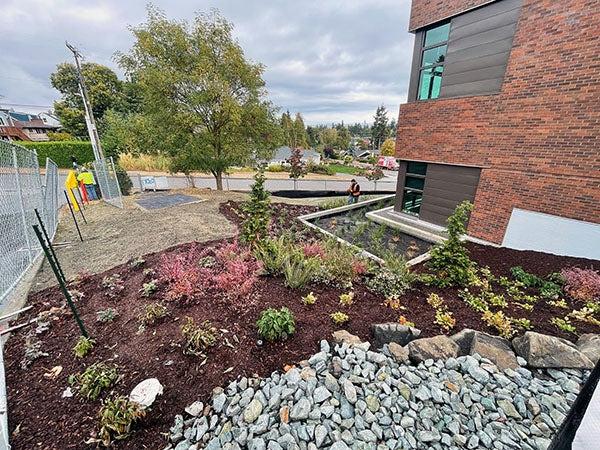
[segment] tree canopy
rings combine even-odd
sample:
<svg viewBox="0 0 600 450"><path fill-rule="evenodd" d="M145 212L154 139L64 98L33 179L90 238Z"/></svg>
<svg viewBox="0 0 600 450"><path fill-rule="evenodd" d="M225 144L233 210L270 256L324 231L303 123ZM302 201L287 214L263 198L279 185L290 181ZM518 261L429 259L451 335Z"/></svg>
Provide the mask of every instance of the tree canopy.
<svg viewBox="0 0 600 450"><path fill-rule="evenodd" d="M160 10L149 7L147 23L132 29L136 41L128 54L118 54L118 62L137 82L142 94L141 111L150 119L153 126L148 131L158 137L164 149L173 155L173 170L188 173L194 170L209 171L215 176L218 189L222 189L222 174L232 165L245 163L254 158L268 158L281 139L274 108L266 99L265 83L262 78L263 66L246 59L242 49L232 36L232 25L216 11L198 14L192 23L168 20Z"/></svg>
<svg viewBox="0 0 600 450"><path fill-rule="evenodd" d="M380 148L381 152L381 155L386 156L394 156L395 154L395 140L391 138L387 138L381 146Z"/></svg>
<svg viewBox="0 0 600 450"><path fill-rule="evenodd" d="M374 118L374 122L371 128L371 135L374 149L378 149L383 144L385 140L388 136L388 124L387 111L384 105L380 105L377 109Z"/></svg>
<svg viewBox="0 0 600 450"><path fill-rule="evenodd" d="M113 109L124 112L135 109L138 101L135 89L130 82L119 80L115 72L106 66L91 62L81 64L82 75L86 85L94 116L98 123L100 129L103 125L103 117L108 109ZM88 135L84 115L84 108L82 98L80 94L77 71L74 64L65 62L57 65L57 70L50 75L51 85L61 93L62 98L54 103L54 109L65 131L77 137L86 138Z"/></svg>

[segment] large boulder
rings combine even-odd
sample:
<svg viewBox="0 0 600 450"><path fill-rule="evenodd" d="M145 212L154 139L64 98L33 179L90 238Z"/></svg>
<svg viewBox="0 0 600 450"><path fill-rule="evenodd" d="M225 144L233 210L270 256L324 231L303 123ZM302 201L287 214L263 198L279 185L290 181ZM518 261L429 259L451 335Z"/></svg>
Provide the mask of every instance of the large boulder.
<svg viewBox="0 0 600 450"><path fill-rule="evenodd" d="M443 359L454 358L458 356L459 347L455 342L445 335L439 335L429 338L425 338L414 340L407 344L409 355L409 357L413 362L418 363L428 359Z"/></svg>
<svg viewBox="0 0 600 450"><path fill-rule="evenodd" d="M394 342L402 346L403 346L416 339L420 336L421 332L419 329L392 322L372 325L371 330L376 348L381 348L384 344L388 344Z"/></svg>
<svg viewBox="0 0 600 450"><path fill-rule="evenodd" d="M366 351L370 348L370 343L361 341L359 337L350 333L346 330L338 330L332 333L333 341L338 344L346 344L351 347L358 347Z"/></svg>
<svg viewBox="0 0 600 450"><path fill-rule="evenodd" d="M516 356L511 347L509 341L503 338L470 329L465 329L460 332L450 337L459 347L459 355L473 355L476 353L485 358L490 360L502 370L507 368L516 369L519 365Z"/></svg>
<svg viewBox="0 0 600 450"><path fill-rule="evenodd" d="M395 359L398 363L403 364L409 362L409 353L407 347L403 347L396 343L393 342L388 344L388 349L390 353Z"/></svg>
<svg viewBox="0 0 600 450"><path fill-rule="evenodd" d="M600 359L600 335L596 334L582 334L576 344L579 351L586 355L595 365Z"/></svg>
<svg viewBox="0 0 600 450"><path fill-rule="evenodd" d="M594 367L593 362L572 343L564 339L528 331L523 336L513 339L512 344L517 354L525 359L530 367L539 368L563 368L590 369Z"/></svg>

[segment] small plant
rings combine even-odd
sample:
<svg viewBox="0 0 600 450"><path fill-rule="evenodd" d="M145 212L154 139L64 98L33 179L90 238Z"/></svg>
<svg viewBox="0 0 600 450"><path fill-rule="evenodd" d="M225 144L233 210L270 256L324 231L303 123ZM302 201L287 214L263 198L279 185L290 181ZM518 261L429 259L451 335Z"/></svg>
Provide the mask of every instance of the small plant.
<svg viewBox="0 0 600 450"><path fill-rule="evenodd" d="M145 261L143 258L139 257L132 259L129 264L129 265L131 268L135 268L139 267L145 263Z"/></svg>
<svg viewBox="0 0 600 450"><path fill-rule="evenodd" d="M81 358L85 357L93 347L95 343L94 339L88 338L84 336L80 336L76 344L73 348L74 353L76 357Z"/></svg>
<svg viewBox="0 0 600 450"><path fill-rule="evenodd" d="M292 254L284 261L282 271L285 278L285 284L292 289L297 289L303 287L313 279L319 268L319 261L313 258L307 259L304 256L296 254Z"/></svg>
<svg viewBox="0 0 600 450"><path fill-rule="evenodd" d="M390 308L391 309L396 311L401 310L405 310L406 308L401 303L401 301L399 297L395 296L392 296L384 300L383 305Z"/></svg>
<svg viewBox="0 0 600 450"><path fill-rule="evenodd" d="M428 296L427 301L427 303L435 309L438 309L442 307L444 303L443 299L437 294L433 293L432 293Z"/></svg>
<svg viewBox="0 0 600 450"><path fill-rule="evenodd" d="M565 292L573 299L586 302L598 300L600 299L600 273L592 269L583 269L572 267L572 268L562 269L561 274L564 279L564 284Z"/></svg>
<svg viewBox="0 0 600 450"><path fill-rule="evenodd" d="M564 299L560 299L558 300L551 300L547 301L548 304L552 306L558 307L564 309L568 309L569 307L567 303Z"/></svg>
<svg viewBox="0 0 600 450"><path fill-rule="evenodd" d="M541 278L533 274L526 272L521 266L511 267L511 272L514 278L528 288L538 289L542 297L552 299L556 299L562 294L562 288L560 284L555 281L562 281L556 274L551 274L548 276L549 280Z"/></svg>
<svg viewBox="0 0 600 450"><path fill-rule="evenodd" d="M567 317L561 318L555 317L549 321L559 329L566 332L575 333L576 331L576 327L571 323L569 318Z"/></svg>
<svg viewBox="0 0 600 450"><path fill-rule="evenodd" d="M145 268L143 271L144 278L145 277L153 277L156 273L156 271L154 269L150 268Z"/></svg>
<svg viewBox="0 0 600 450"><path fill-rule="evenodd" d="M142 288L140 290L141 294L145 297L149 297L151 295L156 291L158 287L156 278L154 279L149 282L143 284Z"/></svg>
<svg viewBox="0 0 600 450"><path fill-rule="evenodd" d="M354 302L354 297L355 295L353 291L350 291L350 292L342 294L339 297L339 303L344 306L349 306L353 304Z"/></svg>
<svg viewBox="0 0 600 450"><path fill-rule="evenodd" d="M428 268L434 276L431 280L432 284L439 287L456 286L467 286L471 284L476 275L476 267L474 262L469 258L467 249L461 238L466 232L466 225L470 211L472 210L473 206L470 202L464 201L456 207L455 212L447 219L447 240L435 245L430 252L431 258L426 264Z"/></svg>
<svg viewBox="0 0 600 450"><path fill-rule="evenodd" d="M503 295L499 294L496 294L490 291L488 291L487 299L490 305L498 307L503 308L507 307L507 303Z"/></svg>
<svg viewBox="0 0 600 450"><path fill-rule="evenodd" d="M68 380L71 385L76 387L79 394L89 400L96 400L102 391L103 390L109 387L117 381L118 377L117 367L113 365L108 365L104 363L94 363L86 368L84 372L74 375L69 376Z"/></svg>
<svg viewBox="0 0 600 450"><path fill-rule="evenodd" d="M233 244L236 251L228 254L226 250L218 253L217 258L218 262L222 265L222 269L220 273L214 277L214 284L230 298L237 298L245 296L249 294L257 281L262 269L262 265L247 249L243 249Z"/></svg>
<svg viewBox="0 0 600 450"><path fill-rule="evenodd" d="M373 267L374 275L366 281L367 287L371 290L382 295L386 298L402 296L410 288L416 277L410 270L403 258L393 257L389 256L385 258L385 264L382 266L377 266Z"/></svg>
<svg viewBox="0 0 600 450"><path fill-rule="evenodd" d="M596 314L592 308L584 307L579 310L575 310L570 313L569 316L575 319L588 323L598 326L600 326L600 321L593 316Z"/></svg>
<svg viewBox="0 0 600 450"><path fill-rule="evenodd" d="M473 295L467 288L459 292L459 296L473 309L478 312L482 312L488 311L489 307L485 299L480 296Z"/></svg>
<svg viewBox="0 0 600 450"><path fill-rule="evenodd" d="M124 285L120 275L115 273L115 274L104 277L101 283L101 287L105 289L105 293L108 297L113 298L117 297L118 294L124 290Z"/></svg>
<svg viewBox="0 0 600 450"><path fill-rule="evenodd" d="M260 337L268 341L274 341L286 339L295 333L295 320L293 314L288 308L283 307L279 310L272 308L262 311L260 317L257 322L258 333Z"/></svg>
<svg viewBox="0 0 600 450"><path fill-rule="evenodd" d="M200 258L198 262L198 266L202 268L210 268L214 267L218 264L216 260L213 256L207 255L201 258Z"/></svg>
<svg viewBox="0 0 600 450"><path fill-rule="evenodd" d="M317 299L317 297L312 293L314 292L310 292L310 293L303 297L302 298L301 300L303 304L308 305L312 305L316 303Z"/></svg>
<svg viewBox="0 0 600 450"><path fill-rule="evenodd" d="M112 322L117 316L118 318L118 313L116 309L112 308L106 308L108 309L101 310L96 313L98 323L99 322L105 323L108 322Z"/></svg>
<svg viewBox="0 0 600 450"><path fill-rule="evenodd" d="M408 319L404 316L402 314L398 319L398 323L401 325L409 327L415 327L415 326L414 322L407 320Z"/></svg>
<svg viewBox="0 0 600 450"><path fill-rule="evenodd" d="M100 413L100 430L99 434L102 441L103 445L107 447L111 445L112 440L122 440L128 437L133 424L145 416L146 412L138 403L130 401L124 396L118 396L104 401Z"/></svg>
<svg viewBox="0 0 600 450"><path fill-rule="evenodd" d="M165 317L169 314L168 309L164 304L160 303L151 303L143 306L142 311L138 317L139 323L140 321L140 326L144 327L155 324L161 319Z"/></svg>
<svg viewBox="0 0 600 450"><path fill-rule="evenodd" d="M198 327L191 317L187 317L185 322L181 327L181 331L184 338L184 353L199 356L204 356L206 351L211 347L215 345L217 340L217 329L212 326L211 322L207 321L202 322Z"/></svg>
<svg viewBox="0 0 600 450"><path fill-rule="evenodd" d="M505 316L503 312L499 311L495 313L490 312L492 311L487 310L482 314L482 319L487 325L496 329L501 336L507 339L511 338L515 332L512 326L511 320Z"/></svg>
<svg viewBox="0 0 600 450"><path fill-rule="evenodd" d="M340 325L345 323L349 320L349 316L347 314L338 311L331 314L330 316L332 320L336 325Z"/></svg>
<svg viewBox="0 0 600 450"><path fill-rule="evenodd" d="M310 258L317 257L321 258L325 256L325 250L322 245L318 242L311 242L313 243L306 244L301 248L305 257Z"/></svg>
<svg viewBox="0 0 600 450"><path fill-rule="evenodd" d="M455 327L456 321L453 316L452 312L446 310L438 309L436 311L435 318L434 322L438 325L443 329L447 331Z"/></svg>
<svg viewBox="0 0 600 450"><path fill-rule="evenodd" d="M530 320L525 318L512 318L510 319L514 326L518 327L518 328L526 330L530 330L532 328Z"/></svg>
<svg viewBox="0 0 600 450"><path fill-rule="evenodd" d="M32 331L26 335L25 340L24 347L25 349L23 359L21 360L20 367L25 370L36 360L40 358L49 356L48 353L42 351L42 341L38 339L33 331Z"/></svg>

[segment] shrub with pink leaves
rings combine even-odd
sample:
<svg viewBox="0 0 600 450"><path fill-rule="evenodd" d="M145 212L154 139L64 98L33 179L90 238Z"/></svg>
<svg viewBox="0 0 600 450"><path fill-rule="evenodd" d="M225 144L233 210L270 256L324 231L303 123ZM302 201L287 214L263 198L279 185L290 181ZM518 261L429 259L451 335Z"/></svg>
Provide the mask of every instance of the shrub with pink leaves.
<svg viewBox="0 0 600 450"><path fill-rule="evenodd" d="M366 274L368 271L368 266L366 262L360 259L354 259L354 260L352 264L352 271L355 276L360 276Z"/></svg>
<svg viewBox="0 0 600 450"><path fill-rule="evenodd" d="M592 269L583 269L574 267L561 270L561 275L564 280L564 289L566 293L574 299L584 301L593 301L600 298L600 274L596 271Z"/></svg>
<svg viewBox="0 0 600 450"><path fill-rule="evenodd" d="M248 295L257 281L262 269L262 265L253 255L249 248L241 246L236 242L225 244L215 250L215 259L220 267L214 273L212 281L213 287L222 291L229 297L238 297Z"/></svg>
<svg viewBox="0 0 600 450"><path fill-rule="evenodd" d="M305 244L302 248L305 257L309 258L312 257L316 257L323 258L325 255L325 250L322 245L318 242L311 242L313 243Z"/></svg>

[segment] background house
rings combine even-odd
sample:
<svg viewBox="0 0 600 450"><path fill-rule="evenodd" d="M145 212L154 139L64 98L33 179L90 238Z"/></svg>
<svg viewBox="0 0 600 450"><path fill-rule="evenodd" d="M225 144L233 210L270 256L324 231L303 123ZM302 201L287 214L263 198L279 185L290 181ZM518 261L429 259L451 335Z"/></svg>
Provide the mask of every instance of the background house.
<svg viewBox="0 0 600 450"><path fill-rule="evenodd" d="M283 146L276 149L273 156L269 162L268 165L281 164L279 165L287 164L292 155L292 149L287 146ZM301 149L302 156L301 157L301 161L306 164L309 163L315 164L317 165L321 163L321 155L317 152L313 150L307 149Z"/></svg>
<svg viewBox="0 0 600 450"><path fill-rule="evenodd" d="M0 109L0 139L6 140L37 141L49 141L48 133L57 131L61 128L59 120L49 113L43 113L43 116L27 113L23 113L5 109Z"/></svg>
<svg viewBox="0 0 600 450"><path fill-rule="evenodd" d="M600 258L600 85L597 80L597 50L600 45L600 8L588 8L584 2L537 0L445 0L439 1L413 0L409 30L416 35L407 104L401 104L397 130L396 154L401 161L398 178L396 212L399 219L410 217L442 226L457 204L465 199L475 203L468 227L469 235L514 248L539 250L553 253Z"/></svg>

